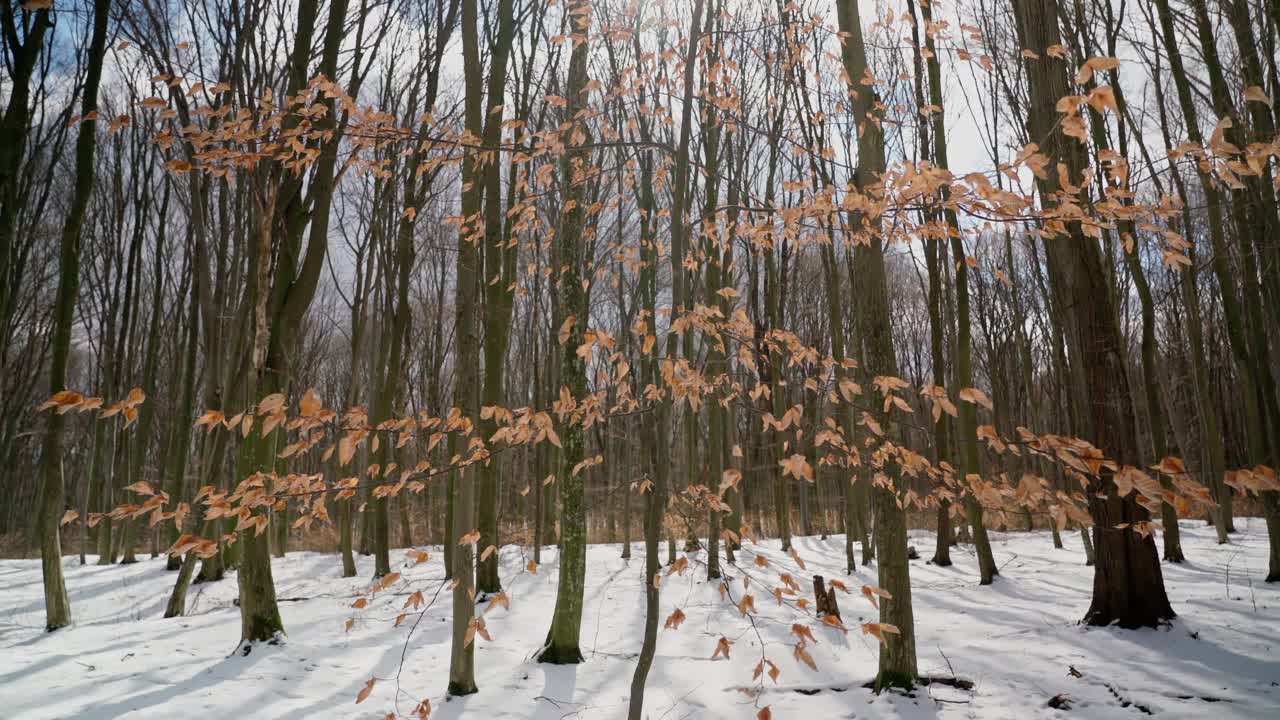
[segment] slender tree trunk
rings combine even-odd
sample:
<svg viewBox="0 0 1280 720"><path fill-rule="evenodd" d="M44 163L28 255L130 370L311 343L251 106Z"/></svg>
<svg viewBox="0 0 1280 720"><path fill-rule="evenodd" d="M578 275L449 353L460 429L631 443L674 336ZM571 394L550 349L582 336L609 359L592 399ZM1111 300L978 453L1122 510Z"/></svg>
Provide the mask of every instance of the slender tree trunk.
<svg viewBox="0 0 1280 720"><path fill-rule="evenodd" d="M979 472L976 406L970 402L959 402L958 409L957 436L959 447L958 466L960 485L965 488L963 504L973 535L974 548L978 559L981 585L989 585L998 573L983 518L983 508L975 493L968 488L968 479ZM945 221L945 229L952 253L956 299L956 328L953 391L958 392L973 385L972 358L972 338L968 264L961 231L954 208L947 203L949 193L945 183L939 193L944 206L941 214ZM930 115L933 163L940 168L949 168L940 67L933 34L930 30L925 35L926 63L930 106L937 108ZM925 27L932 30L932 3L925 2L921 6Z"/></svg>
<svg viewBox="0 0 1280 720"><path fill-rule="evenodd" d="M561 504L561 527L559 550L559 577L555 609L545 645L538 657L538 661L556 664L575 664L583 660L579 646L586 564L584 482L582 473L574 471L584 456L584 436L581 419L573 412L561 412L560 416L562 451L557 480ZM585 125L573 128L566 139L570 145L560 163L562 190L565 206L557 239L558 251L557 264L564 269L558 279L561 336L560 347L560 382L570 398L578 402L585 396L587 385L585 362L576 352L583 341L589 318L587 293L583 283L582 266L584 261L583 236L586 213L582 206L587 170L588 154L571 146L590 141ZM583 89L588 81L586 34L591 26L591 9L585 0L575 0L570 11L576 33L583 33L583 41L575 43L570 59L565 89L567 97L566 120L575 126L577 113L583 108Z"/></svg>
<svg viewBox="0 0 1280 720"><path fill-rule="evenodd" d="M1261 174L1245 174L1239 187L1233 187L1230 194L1242 269L1240 277L1246 333L1238 353L1248 359L1251 372L1245 374L1245 415L1250 463L1275 465L1280 455L1280 402L1270 359L1264 301L1274 307L1280 303L1280 271L1266 267L1267 261L1280 262L1280 254L1274 249L1274 239L1280 232L1280 217L1267 163ZM1219 38L1212 26L1204 0L1193 0L1192 7L1209 77L1212 103L1217 116L1234 120L1223 132L1227 142L1242 150L1251 141L1266 142L1276 137L1271 114L1259 102L1246 103L1246 112L1237 114L1217 49ZM1224 0L1223 6L1239 50L1237 59L1243 84L1262 87L1263 81L1247 3L1236 0ZM1265 582L1280 582L1280 491L1260 492L1269 538L1269 571Z"/></svg>
<svg viewBox="0 0 1280 720"><path fill-rule="evenodd" d="M644 505L643 525L645 554L645 572L641 580L645 589L645 624L641 647L631 682L628 715L628 720L641 720L643 716L644 688L656 651L660 593L660 544L663 534L663 520L668 496L670 463L669 448L671 401L661 398L652 411L642 414L638 419L641 434L640 465L645 469L644 478L638 485ZM659 361L650 347L656 345L658 284L657 273L659 258L656 239L656 204L654 188L653 154L646 151L639 158L641 181L635 191L639 214L641 263L638 286L642 308L642 320L636 327L641 346L639 357L641 377L637 385L660 382ZM640 138L645 142L651 140L649 120L642 115L638 123ZM704 0L694 0L692 29L698 26ZM640 85L639 102L644 105L648 98L645 86ZM642 52L638 34L632 40L636 56ZM668 336L668 349L672 351L674 340Z"/></svg>
<svg viewBox="0 0 1280 720"><path fill-rule="evenodd" d="M182 380L182 395L180 409L175 428L168 491L176 503L183 498L186 485L185 476L191 444L191 424L195 409L196 363L199 347L199 308L198 293L194 282L199 282L198 277L193 283L189 301L190 307L187 323L187 334L184 349L184 362ZM167 543L171 546L177 541L183 529L175 522L168 530ZM175 555L167 555L166 570L178 570L186 563Z"/></svg>
<svg viewBox="0 0 1280 720"><path fill-rule="evenodd" d="M1252 392L1247 386L1253 378L1247 343L1242 325L1242 314L1235 276L1228 265L1230 255L1225 236L1225 222L1222 212L1221 195L1206 172L1197 162L1195 166L1205 200L1213 272L1218 282L1229 343L1237 369L1246 386L1243 393L1248 397ZM1168 61L1189 141L1198 145L1203 145L1195 101L1184 65L1168 0L1155 0L1161 31L1161 37ZM1223 533L1232 532L1230 489L1223 487L1217 498L1219 523ZM1221 472L1216 476L1221 483Z"/></svg>
<svg viewBox="0 0 1280 720"><path fill-rule="evenodd" d="M641 421L647 455L641 460L647 465L654 484L642 493L644 504L644 521L645 571L642 581L645 593L645 622L641 648L631 682L628 715L628 720L642 720L645 684L656 652L656 642L659 617L660 585L660 540L667 475L667 454L666 443L662 441L667 430L663 408L668 406L664 403L657 412L657 418L648 413ZM646 378L651 382L657 379L653 358L646 356L643 361L646 368ZM653 269L641 271L652 281ZM650 308L654 296L647 293ZM695 0L700 6L701 0Z"/></svg>
<svg viewBox="0 0 1280 720"><path fill-rule="evenodd" d="M634 468L638 449L636 445L625 440L632 435L626 433L625 437L612 439L613 451L611 457L615 459L611 472L616 491L622 494L622 516L621 559L630 560L632 556L631 550L633 515L632 491L630 480L631 476L623 468ZM625 433L631 424L626 418L620 423L615 419L610 424L621 424L620 430ZM610 436L614 432L610 426ZM629 461L622 461L623 456Z"/></svg>
<svg viewBox="0 0 1280 720"><path fill-rule="evenodd" d="M926 263L929 286L928 295L931 342L931 357L935 383L945 377L944 341L941 310L941 258L945 257L937 240L929 239L925 243ZM937 514L937 534L934 557L930 560L933 564L944 567L952 565L950 550L953 540L951 526L951 501L945 498L939 502ZM938 464L950 462L951 446L948 430L951 424L950 417L944 413L938 417L934 427L935 460Z"/></svg>
<svg viewBox="0 0 1280 720"><path fill-rule="evenodd" d="M1189 262L1180 270L1179 289L1185 312L1185 330L1192 369L1191 373L1194 407L1205 466L1200 475L1218 506L1210 510L1219 545L1228 542L1226 517L1229 513L1230 493L1223 481L1225 466L1225 454L1206 359L1195 247L1187 249ZM1189 198L1183 178L1176 170L1175 160L1169 158L1171 177L1183 208L1182 219L1184 237L1192 237L1193 229L1189 207ZM1163 92L1157 88L1156 103L1163 139L1167 147L1173 146ZM1211 215L1220 215L1215 198L1211 195L1210 204L1214 209ZM1221 227L1209 229L1212 235L1221 234ZM1212 191L1207 182L1202 182L1202 189ZM1220 222L1220 217L1210 220ZM1153 34L1160 38L1153 27Z"/></svg>
<svg viewBox="0 0 1280 720"><path fill-rule="evenodd" d="M0 120L0 358L8 358L18 279L13 263L19 209L26 200L22 195L21 173L31 125L31 82L42 56L47 33L54 25L50 7L30 13L19 13L10 8L0 19L0 24L6 37L4 58L9 75L5 108ZM22 17L25 36L19 39L14 17ZM6 453L1 458L11 457Z"/></svg>
<svg viewBox="0 0 1280 720"><path fill-rule="evenodd" d="M185 614L186 595L195 572L198 556L192 551L188 551L182 558L177 580L168 600L164 616L166 618L178 617ZM207 520L202 523L200 536L207 539L215 539L218 528L216 521Z"/></svg>
<svg viewBox="0 0 1280 720"><path fill-rule="evenodd" d="M501 163L495 159L483 167L485 266L485 308L483 406L500 406L506 402L504 381L510 337L517 254L517 244L510 241L504 218L500 178ZM499 145L503 111L491 111L504 105L507 65L513 41L515 8L513 0L499 0L497 7L498 32L490 47L490 71L488 79L483 143L487 146ZM499 479L505 458L496 457L479 468L479 548L499 547L498 522ZM495 551L477 564L477 587L482 596L500 592L499 553ZM497 428L495 423L483 423L490 436Z"/></svg>
<svg viewBox="0 0 1280 720"><path fill-rule="evenodd" d="M97 120L85 120L80 123L75 156L75 179L70 210L62 231L59 255L59 277L50 368L50 395L65 390L75 306L79 288L81 230L93 186ZM40 535L46 614L46 629L51 632L71 623L71 611L61 567L60 512L64 503L63 452L65 415L51 412L41 455ZM82 99L81 117L96 115L98 90L105 51L109 5L108 0L94 0L93 27L87 59L87 69ZM47 17L36 20L42 24Z"/></svg>

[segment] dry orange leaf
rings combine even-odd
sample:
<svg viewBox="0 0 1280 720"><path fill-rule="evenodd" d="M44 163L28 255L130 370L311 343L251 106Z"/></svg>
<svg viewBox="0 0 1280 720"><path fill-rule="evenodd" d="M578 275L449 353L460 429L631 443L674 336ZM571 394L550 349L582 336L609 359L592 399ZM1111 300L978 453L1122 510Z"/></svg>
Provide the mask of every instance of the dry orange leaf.
<svg viewBox="0 0 1280 720"><path fill-rule="evenodd" d="M686 616L680 608L676 608L670 616L665 620L664 629L669 629L678 630L680 625L685 621Z"/></svg>
<svg viewBox="0 0 1280 720"><path fill-rule="evenodd" d="M730 647L733 641L731 641L725 637L722 636L717 643L715 650L711 658L713 661L722 655L726 659L730 659Z"/></svg>

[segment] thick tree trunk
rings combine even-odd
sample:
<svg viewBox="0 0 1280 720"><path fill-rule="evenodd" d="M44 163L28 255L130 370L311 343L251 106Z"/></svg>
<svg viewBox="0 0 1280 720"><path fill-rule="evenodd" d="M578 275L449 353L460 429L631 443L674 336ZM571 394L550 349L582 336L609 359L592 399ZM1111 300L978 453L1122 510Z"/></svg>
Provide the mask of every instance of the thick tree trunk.
<svg viewBox="0 0 1280 720"><path fill-rule="evenodd" d="M461 208L464 223L459 229L456 263L455 318L456 349L454 403L464 417L478 423L480 413L479 363L480 357L478 318L480 258L477 239L479 230L472 224L480 213L482 195L481 170L473 153L463 159ZM477 693L474 666L475 644L474 632L475 610L473 595L475 588L474 546L463 539L474 530L476 467L470 465L449 475L449 500L444 551L453 558L447 571L454 580L451 647L448 693L451 697ZM461 18L464 68L473 70L465 74L465 129L478 137L483 131L483 112L478 29L478 6L476 0L463 0ZM459 451L467 458L468 439L451 432L449 454L453 458Z"/></svg>
<svg viewBox="0 0 1280 720"><path fill-rule="evenodd" d="M1139 251L1139 235L1133 220L1122 220L1118 224L1125 260L1139 298L1141 317L1141 361L1143 384L1143 397L1154 462L1159 462L1167 454L1166 429L1166 417L1160 399L1161 381L1155 323L1155 309L1151 291ZM1164 561L1180 564L1185 559L1182 551L1176 510L1171 503L1165 502L1162 506ZM1118 129L1117 133L1120 156L1128 162L1128 109L1117 69L1111 69L1108 74L1116 99ZM1110 150L1105 118L1090 106L1088 112L1095 151L1099 154ZM1111 56L1116 56L1115 36L1109 34L1107 52ZM1090 92L1095 88L1096 83L1092 78L1084 88ZM1172 482L1167 478L1161 478L1165 489L1172 489ZM1106 192L1105 185L1100 179L1099 194ZM1128 198L1120 197L1120 203L1132 204ZM1121 187L1121 191L1129 191L1128 187Z"/></svg>
<svg viewBox="0 0 1280 720"><path fill-rule="evenodd" d="M875 683L877 691L890 687L910 688L915 684L918 674L916 657L906 530L906 517L895 492L879 487L872 490L879 585L893 597L880 604L880 622L898 628L898 634L887 637L880 649L878 672ZM867 244L859 244L855 252L865 293L858 305L858 325L865 349L863 366L869 376L898 376L897 361L894 353L883 245L877 226L861 227L868 220L855 214L850 219L851 231L866 234ZM869 120L876 113L876 97L861 82L868 68L858 6L855 0L842 0L837 7L839 28L846 35L842 49L842 58L854 117L869 119L858 124L858 166L854 178L856 191L867 193L877 181L884 168L884 143L881 126Z"/></svg>
<svg viewBox="0 0 1280 720"><path fill-rule="evenodd" d="M1068 337L1080 360L1073 391L1088 401L1085 436L1093 439L1110 458L1123 465L1136 463L1138 454L1130 390L1121 352L1122 345L1100 252L1094 240L1086 238L1079 222L1045 221L1058 236L1045 241L1052 290L1068 313ZM1089 508L1094 524L1096 558L1093 600L1084 622L1103 626L1116 622L1127 628L1157 625L1175 616L1165 593L1159 559L1152 535L1139 533L1133 524L1149 520L1149 513L1137 503L1133 492L1121 498L1107 470L1089 483ZM1046 155L1063 163L1068 178L1078 183L1084 164L1081 145L1064 135L1054 109L1058 99L1069 93L1064 61L1049 54L1048 47L1061 44L1057 0L1028 0L1016 6L1019 44L1040 56L1036 61L1024 61L1031 89L1028 130ZM1043 207L1048 210L1059 203L1060 186L1054 173L1037 180Z"/></svg>
<svg viewBox="0 0 1280 720"><path fill-rule="evenodd" d="M253 528L246 528L238 533L236 542L240 552L240 564L238 570L238 581L242 628L241 643L277 642L285 632L276 601L268 539L269 524L265 532L259 533ZM262 432L263 424L259 417L250 435L241 447L241 456L237 476L245 479L256 472L271 473L275 463L276 430L264 436ZM265 382L255 383L269 394L274 390L267 375L263 375Z"/></svg>

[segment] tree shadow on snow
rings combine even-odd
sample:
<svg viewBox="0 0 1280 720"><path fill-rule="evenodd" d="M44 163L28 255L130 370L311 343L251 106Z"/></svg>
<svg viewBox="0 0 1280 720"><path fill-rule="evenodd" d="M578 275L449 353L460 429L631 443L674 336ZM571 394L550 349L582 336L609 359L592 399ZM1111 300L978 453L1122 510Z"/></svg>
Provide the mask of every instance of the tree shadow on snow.
<svg viewBox="0 0 1280 720"><path fill-rule="evenodd" d="M281 649L259 643L247 657L238 651L188 678L156 689L152 691L128 696L118 702L96 705L77 715L88 720L106 720L119 717L125 714L164 706L171 702L178 703L193 695L215 691L218 685L226 681L234 681L260 662Z"/></svg>

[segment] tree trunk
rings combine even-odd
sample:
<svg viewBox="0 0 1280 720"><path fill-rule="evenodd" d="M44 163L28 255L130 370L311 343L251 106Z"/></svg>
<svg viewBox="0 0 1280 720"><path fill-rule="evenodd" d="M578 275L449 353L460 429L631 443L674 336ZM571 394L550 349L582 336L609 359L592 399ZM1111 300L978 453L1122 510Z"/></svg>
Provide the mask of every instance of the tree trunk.
<svg viewBox="0 0 1280 720"><path fill-rule="evenodd" d="M1264 297L1273 308L1280 302L1280 274L1275 268L1274 238L1280 233L1280 213L1277 208L1273 186L1266 170L1244 176L1240 187L1233 187L1230 194L1241 262L1241 286L1245 337L1239 343L1237 355L1248 359L1249 372L1243 374L1246 380L1244 404L1250 463L1275 465L1280 453L1280 403L1270 360L1266 318L1263 311ZM1258 102L1246 103L1247 113L1237 114L1217 50L1218 37L1211 24L1204 0L1194 0L1192 5L1210 84L1210 94L1216 115L1234 120L1224 131L1226 142L1243 149L1251 142L1267 142L1276 136L1271 116ZM1247 3L1229 0L1222 3L1240 50L1238 59L1243 85L1263 85ZM1280 581L1280 491L1262 491L1261 496L1268 531L1270 555L1267 583Z"/></svg>
<svg viewBox="0 0 1280 720"><path fill-rule="evenodd" d="M241 553L238 577L240 607L242 624L241 643L252 643L261 641L278 642L284 631L276 600L267 533L247 528L238 533L236 541ZM255 472L269 473L273 471L276 458L275 430L264 436L262 418L258 418L249 437L242 445L237 477L247 478ZM264 396L274 390L267 375L260 371L266 382L252 383L267 391Z"/></svg>
<svg viewBox="0 0 1280 720"><path fill-rule="evenodd" d="M54 317L54 338L51 350L50 379L50 396L64 390L74 321L74 310L79 288L81 230L93 186L97 120L85 120L80 123L75 155L75 178L71 206L61 234L59 257L59 278ZM71 611L61 567L60 517L64 502L63 449L65 416L51 412L41 455L41 486L39 524L46 613L46 630L54 631L71 623ZM93 117L97 110L97 99L106 43L109 4L107 0L94 0L93 27L87 59L87 67L80 115ZM35 22L42 26L47 19L47 12L41 11Z"/></svg>
<svg viewBox="0 0 1280 720"><path fill-rule="evenodd" d="M1143 397L1150 434L1154 462L1159 462L1167 454L1167 444L1165 435L1166 417L1160 401L1160 377L1154 301L1139 252L1139 235L1133 220L1123 220L1118 223L1125 260L1138 295L1141 313L1141 341L1140 348L1143 383ZM1185 559L1181 548L1177 514L1173 504L1165 502L1162 506L1164 561L1181 564ZM1116 99L1119 149L1121 158L1128 161L1128 130L1126 126L1128 110L1117 70L1112 68L1108 74ZM1105 118L1091 106L1088 110L1095 151L1100 154L1110 149ZM1107 52L1113 57L1116 53L1114 35L1109 34ZM1167 478L1161 478L1162 485L1167 489L1172 489L1172 482ZM1099 177L1099 194L1106 193L1105 182ZM1092 78L1084 87L1091 92L1097 84ZM1120 203L1131 205L1131 200L1121 197ZM1127 186L1120 189L1128 192Z"/></svg>
<svg viewBox="0 0 1280 720"><path fill-rule="evenodd" d="M1129 386L1121 352L1122 344L1101 255L1095 242L1085 237L1079 222L1046 221L1047 229L1060 236L1047 239L1045 245L1052 291L1067 310L1068 337L1080 360L1074 392L1088 401L1085 436L1100 442L1102 452L1122 465L1137 463L1137 446ZM1137 532L1132 525L1150 518L1132 492L1121 498L1106 469L1088 486L1089 508L1093 520L1096 557L1093 600L1084 622L1105 626L1117 621L1124 628L1159 625L1175 616L1166 595L1153 537ZM1025 61L1031 92L1028 127L1031 137L1040 139L1042 152L1063 163L1068 179L1078 182L1084 166L1081 145L1064 135L1053 107L1068 91L1064 61L1049 54L1048 47L1061 44L1057 0L1030 0L1016 5L1019 44L1040 56L1037 61ZM1037 179L1042 205L1047 212L1058 204L1061 188L1054 173Z"/></svg>
<svg viewBox="0 0 1280 720"><path fill-rule="evenodd" d="M463 158L461 207L464 223L459 229L456 260L455 321L456 348L454 403L464 417L476 423L480 415L479 368L480 356L478 320L480 257L475 239L479 232L472 224L479 213L482 196L481 170L473 152ZM474 634L475 610L473 595L475 588L474 547L462 539L471 533L474 525L476 468L469 465L449 474L449 501L444 552L452 556L452 567L447 570L454 581L450 664L448 696L461 696L477 692L474 667L475 640L467 635ZM464 68L480 68L477 0L463 0L461 19ZM481 79L478 72L466 72L464 118L467 131L479 137L483 129L483 106ZM466 451L468 439L451 432L449 454L451 458L462 451L464 460L472 455Z"/></svg>
<svg viewBox="0 0 1280 720"><path fill-rule="evenodd" d="M510 241L504 218L500 184L500 162L494 160L486 164L483 170L485 265L485 309L483 406L500 406L506 403L504 379L510 336L518 246ZM490 68L485 104L484 146L495 146L500 143L503 111L491 111L504 105L508 58L512 47L515 13L513 0L500 0L497 6L498 32L490 46ZM501 543L498 533L498 488L504 458L496 457L479 468L479 548L499 547ZM500 593L499 553L495 551L477 565L477 588L482 595ZM497 428L495 423L482 423L490 436Z"/></svg>
<svg viewBox="0 0 1280 720"><path fill-rule="evenodd" d="M572 146L589 142L588 128L577 125L577 114L583 107L583 89L588 81L586 35L591 25L591 10L585 0L576 0L570 11L575 32L584 34L583 41L575 43L570 59L565 91L568 98L565 117L572 127L566 139L569 146L560 162L562 193L565 203L558 235L556 264L563 269L558 278L560 345L560 384L571 399L579 403L587 391L586 365L576 350L583 343L589 319L587 294L583 281L583 231L587 216L582 204L588 154ZM537 661L557 664L575 664L583 660L579 647L586 565L586 539L583 474L574 470L585 454L582 420L573 412L561 412L560 416L562 449L557 481L561 503L558 583L555 609L545 645Z"/></svg>
<svg viewBox="0 0 1280 720"><path fill-rule="evenodd" d="M192 285L187 326L187 334L184 349L184 360L181 403L174 434L168 491L174 502L182 501L185 491L185 475L191 447L191 424L195 410L196 363L199 347L199 309L198 292L194 283L199 282L198 274ZM169 529L166 541L171 546L177 541L183 529L175 522ZM167 555L166 570L178 570L187 563L177 556Z"/></svg>
<svg viewBox="0 0 1280 720"><path fill-rule="evenodd" d="M900 633L888 636L881 646L875 688L879 691L887 687L912 688L918 676L915 647L905 513L899 505L896 493L883 487L872 489L879 586L893 597L880 605L880 623L896 626ZM897 364L894 352L882 238L874 225L867 229L867 243L858 245L855 251L865 295L858 305L858 323L865 350L863 367L870 376L897 376ZM839 28L846 35L842 50L842 59L850 92L853 116L870 119L875 113L876 97L861 82L868 68L858 6L855 0L843 0L837 7ZM866 193L877 182L884 167L884 142L881 127L869 119L859 123L858 144L858 165L854 179L855 190ZM850 219L850 230L861 233L865 219L854 214Z"/></svg>
<svg viewBox="0 0 1280 720"><path fill-rule="evenodd" d="M169 618L178 617L185 614L186 593L191 583L195 570L196 564L199 560L197 555L192 551L188 551L182 559L179 574L166 606L164 617ZM215 539L218 528L216 521L207 520L202 523L200 536L207 539Z"/></svg>

